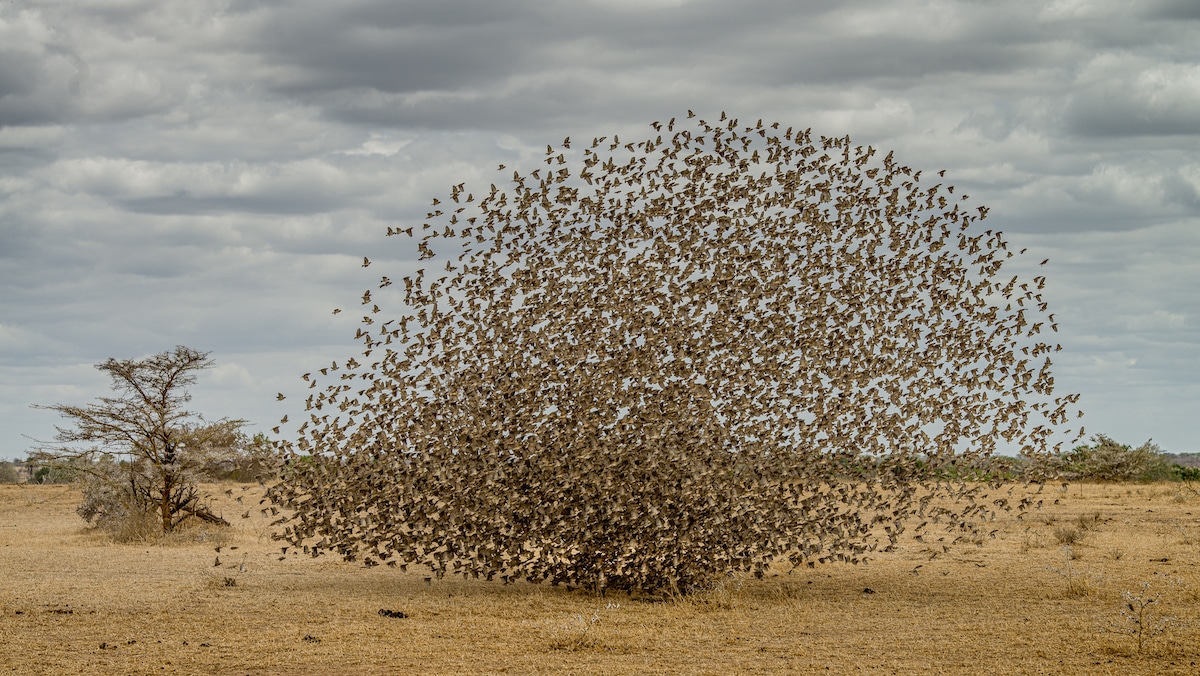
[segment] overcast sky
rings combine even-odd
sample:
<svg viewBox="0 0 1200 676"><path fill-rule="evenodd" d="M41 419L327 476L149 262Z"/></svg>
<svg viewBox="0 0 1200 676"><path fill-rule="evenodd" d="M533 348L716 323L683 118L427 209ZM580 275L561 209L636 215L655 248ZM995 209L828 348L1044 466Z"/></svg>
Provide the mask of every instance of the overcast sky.
<svg viewBox="0 0 1200 676"><path fill-rule="evenodd" d="M182 344L212 352L217 364L194 389L194 408L212 418L241 416L265 432L286 412L299 417L306 385L299 374L358 353L356 313L330 314L333 307L355 308L363 289L416 268L413 241L383 236L388 226L419 224L431 199L460 181L486 189L500 163L532 171L549 143L616 133L634 140L650 135L649 123L675 116L761 118L873 145L918 169L946 170L946 180L991 209L986 225L1048 264L1046 296L1057 315L1064 351L1054 357L1057 390L1080 393L1087 428L1135 445L1151 437L1169 452L1200 451L1200 18L1195 0L932 1L687 0L416 0L4 0L0 6L0 458L23 457L33 438L49 439L58 418L31 403L84 403L107 392L108 380L92 366L108 357L141 357Z"/></svg>

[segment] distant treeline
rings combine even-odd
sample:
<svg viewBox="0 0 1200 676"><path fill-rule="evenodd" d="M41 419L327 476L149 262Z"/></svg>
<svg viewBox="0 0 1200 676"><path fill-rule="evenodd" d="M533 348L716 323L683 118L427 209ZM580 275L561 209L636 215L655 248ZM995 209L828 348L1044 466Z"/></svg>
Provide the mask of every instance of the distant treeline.
<svg viewBox="0 0 1200 676"><path fill-rule="evenodd" d="M951 463L925 469L949 479L988 480L1074 480L1123 482L1200 481L1200 453L1167 453L1149 441L1136 448L1116 441L1104 435L1096 435L1089 445L1078 446L1069 451L1039 458L996 456L987 459L982 465L964 466ZM70 483L78 477L79 471L63 465L43 465L27 461L0 461L0 483ZM271 473L269 460L261 456L237 456L210 462L204 469L204 476L211 481L251 481L268 477ZM865 460L862 464L848 463L845 468L847 476L864 476L870 473L871 462Z"/></svg>
<svg viewBox="0 0 1200 676"><path fill-rule="evenodd" d="M1177 454L1164 452L1156 445L1149 441L1137 447L1120 443L1105 435L1095 435L1090 444L1077 446L1069 451L1033 457L994 456L975 466L960 466L950 463L928 469L949 479L957 478L981 480L1045 480L1119 482L1200 481L1200 453Z"/></svg>
<svg viewBox="0 0 1200 676"><path fill-rule="evenodd" d="M1057 474L1065 479L1124 482L1180 481L1200 481L1200 453L1176 454L1166 453L1149 440L1137 448L1120 443L1104 435L1098 435L1092 438L1092 444L1078 446L1070 451L1047 458L1027 461L1025 472Z"/></svg>
<svg viewBox="0 0 1200 676"><path fill-rule="evenodd" d="M43 484L58 484L71 483L81 478L81 467L72 467L85 461L63 462L52 464L26 460L27 461L0 461L0 484L24 483ZM273 474L272 464L266 458L237 456L210 461L202 467L202 478L212 482L225 481L248 482L267 478Z"/></svg>
<svg viewBox="0 0 1200 676"><path fill-rule="evenodd" d="M1200 453L1182 453L1178 454L1172 453L1163 453L1164 458L1172 464L1178 465L1184 468L1189 468L1200 469Z"/></svg>

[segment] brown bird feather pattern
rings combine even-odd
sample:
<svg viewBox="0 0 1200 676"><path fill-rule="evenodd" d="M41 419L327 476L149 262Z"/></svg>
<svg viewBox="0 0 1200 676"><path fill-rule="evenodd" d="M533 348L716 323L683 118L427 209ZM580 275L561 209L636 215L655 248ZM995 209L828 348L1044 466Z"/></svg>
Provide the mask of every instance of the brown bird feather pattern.
<svg viewBox="0 0 1200 676"><path fill-rule="evenodd" d="M319 372L331 380L309 403L299 438L282 442L284 470L269 495L283 507L280 537L313 557L328 550L365 563L420 564L441 575L541 581L588 587L688 592L738 570L761 575L772 563L859 562L894 544L910 522L940 523L959 536L983 533L994 509L1026 508L1032 501L993 495L988 483L954 481L985 465L1002 438L1032 455L1044 453L1077 397L1054 397L1047 344L1037 339L1046 307L1039 292L1002 271L1011 254L1001 233L978 229L987 209L966 207L962 196L873 149L772 124L709 123L689 112L687 119L660 124L642 141L547 146L545 165L488 190L456 185L420 228L388 228L388 234L415 237L428 266L392 288L387 277L362 303L400 299L406 309L392 322L364 316L362 358Z"/></svg>

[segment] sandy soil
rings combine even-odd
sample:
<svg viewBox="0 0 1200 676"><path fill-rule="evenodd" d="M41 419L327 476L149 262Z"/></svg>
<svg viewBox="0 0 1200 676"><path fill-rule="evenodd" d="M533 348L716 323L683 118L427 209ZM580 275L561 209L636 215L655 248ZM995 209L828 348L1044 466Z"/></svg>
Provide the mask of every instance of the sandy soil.
<svg viewBox="0 0 1200 676"><path fill-rule="evenodd" d="M19 674L592 673L730 674L735 673L999 673L1200 674L1200 495L1182 484L1071 486L1066 492L1047 489L1046 507L1023 521L1001 516L994 540L945 553L936 542L911 543L864 566L833 565L778 573L763 580L732 580L721 589L682 601L652 602L611 594L606 599L557 587L425 579L423 573L280 555L266 518L258 512L259 486L213 486L216 508L234 522L233 528L193 527L164 540L120 544L87 529L73 511L79 496L71 487L0 486L0 671ZM1122 592L1141 593L1146 582L1162 599L1147 609L1140 652L1135 624L1122 616Z"/></svg>

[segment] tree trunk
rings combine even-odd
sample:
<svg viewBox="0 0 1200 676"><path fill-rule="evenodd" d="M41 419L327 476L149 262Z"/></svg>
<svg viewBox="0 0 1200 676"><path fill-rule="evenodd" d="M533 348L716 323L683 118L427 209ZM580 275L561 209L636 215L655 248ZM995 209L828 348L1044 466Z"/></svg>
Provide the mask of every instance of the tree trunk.
<svg viewBox="0 0 1200 676"><path fill-rule="evenodd" d="M224 519L215 515L205 507L188 507L185 511L189 514L209 523L224 526L232 525Z"/></svg>
<svg viewBox="0 0 1200 676"><path fill-rule="evenodd" d="M170 532L173 528L173 511L171 508L171 499L170 497L173 484L172 478L169 473L164 472L160 506L160 513L163 533Z"/></svg>

